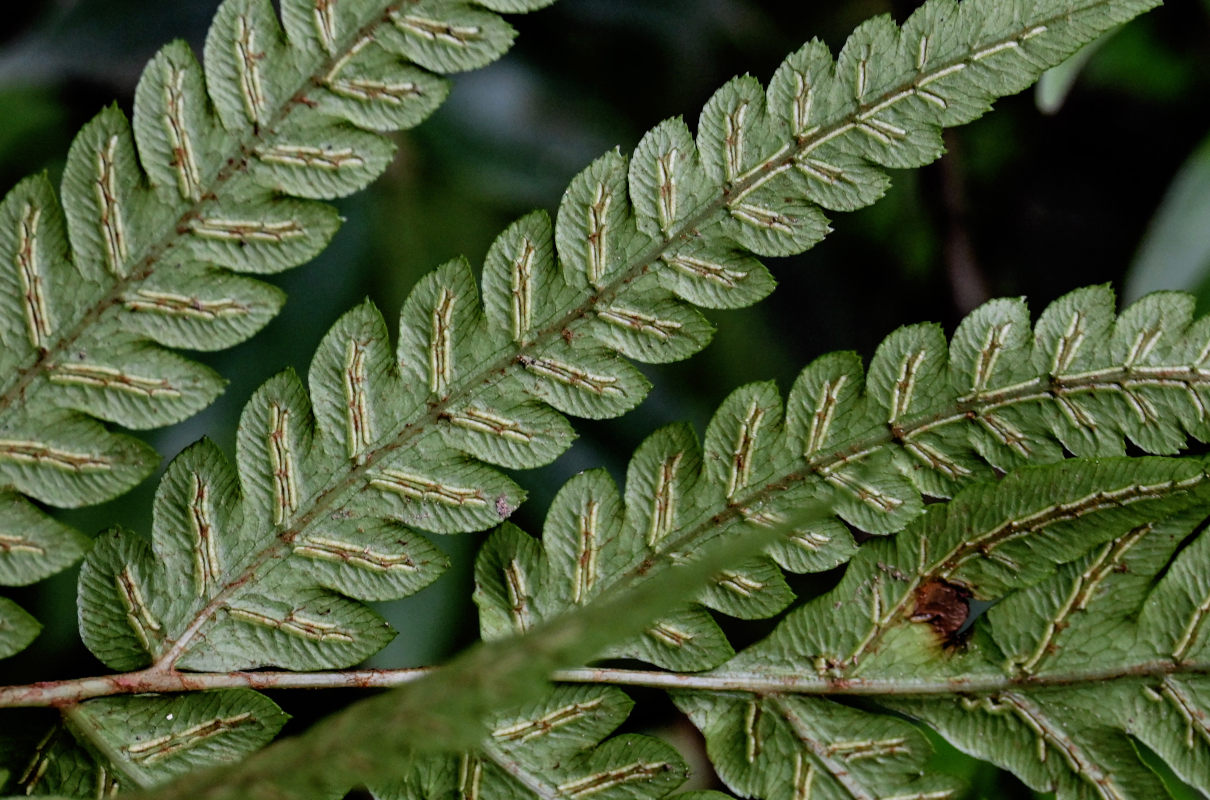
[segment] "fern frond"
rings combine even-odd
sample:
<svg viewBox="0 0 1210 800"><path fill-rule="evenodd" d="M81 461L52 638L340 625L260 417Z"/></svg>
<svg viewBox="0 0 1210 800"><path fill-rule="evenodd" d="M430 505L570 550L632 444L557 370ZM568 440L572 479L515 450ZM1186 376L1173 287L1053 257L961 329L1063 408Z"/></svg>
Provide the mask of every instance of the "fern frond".
<svg viewBox="0 0 1210 800"><path fill-rule="evenodd" d="M705 735L708 753L721 779L739 796L779 800L818 796L868 799L937 800L959 796L961 781L935 771L928 740L916 726L888 709L923 720L959 747L1015 771L1032 787L1061 797L1142 798L1166 796L1154 774L1142 764L1125 735L1137 736L1198 787L1205 785L1210 744L1204 720L1210 634L1201 630L1206 612L1204 519L1210 508L1210 477L1202 460L1152 458L1079 460L1016 470L999 482L973 485L946 504L936 504L894 539L874 540L861 548L836 588L788 614L771 635L711 672L693 674L591 669L562 673L565 680L643 684L665 688ZM627 797L660 798L670 791L654 756L611 760L612 748L586 741L572 757L563 748L581 730L616 727L621 712L603 688L559 686L541 703L501 721L479 747L454 760L425 762L405 787L381 795L385 800L435 798L463 788L467 775L479 775L484 796L513 795L551 800L578 798L588 786ZM977 603L997 603L966 635L957 634ZM842 705L829 695L864 697L885 709ZM590 778L561 779L562 771L590 766Z"/></svg>
<svg viewBox="0 0 1210 800"><path fill-rule="evenodd" d="M546 414L554 428L501 424L498 412L487 432L460 425L432 399L429 380L440 368L440 321L452 298L473 298L469 269L455 261L427 278L404 306L400 340L405 353L430 336L420 365L390 358L384 324L370 303L351 311L328 333L311 367L311 403L298 380L287 373L265 384L249 404L240 427L238 475L212 444L199 443L172 462L159 490L152 543L124 531L104 535L87 558L80 580L81 630L92 651L114 669L226 671L268 665L305 669L346 666L377 650L390 635L377 615L350 599L382 599L412 592L437 576L445 561L415 528L439 532L488 527L521 501L521 490L465 453L511 458L536 441L558 453L569 434L562 417L520 396L512 398L511 413ZM687 558L716 539L736 541L778 526L808 499L837 500L821 466L803 461L810 422L830 418L805 403L811 397L835 398L840 429L862 438L860 449L832 439L822 451L842 464L845 453L904 447L918 432L948 434L937 440L970 460L983 430L979 418L1013 408L1025 442L1062 435L1060 409L1073 409L1098 422L1099 442L1156 442L1150 427L1160 418L1199 436L1208 322L1192 322L1190 298L1173 292L1149 297L1113 317L1109 290L1092 288L1061 298L1043 313L1031 339L1022 301L992 301L962 322L948 351L907 350L896 342L929 342L941 335L933 328L908 327L889 337L873 360L870 374L900 375L902 363L931 365L936 373L925 412L887 426L888 403L856 371L848 394L807 389L838 377L822 370L856 364L856 357L825 356L806 369L791 394L787 437L780 426L781 404L770 384L742 388L726 402L706 433L704 454L684 425L665 428L639 447L628 472L625 504L604 472L587 472L570 481L553 504L542 546L508 524L487 541L476 568L485 639L528 630L570 606L588 604L627 580L641 580L657 560ZM1160 517L1178 510L1204 476L1197 461L1074 462L1058 471L1035 470L1005 481L999 506L986 500L992 489L960 495L944 530L899 537L900 547L944 547L945 537L965 542L971 524L1011 505L1019 518L1051 525L1044 549L1021 521L990 524L1006 541L980 542L946 562L945 580L995 587L988 570L1009 571L1015 581L1037 582L1056 564L1072 561L1142 512ZM663 618L634 640L609 651L685 672L712 666L732 655L729 643L700 606ZM735 616L769 616L792 598L771 560L761 557L728 567L697 602ZM769 552L786 567L819 570L847 559L855 548L846 528L834 520L803 525ZM1029 505L1045 505L1055 482L1071 495L1093 499L1088 535ZM501 332L481 323L467 337L483 351ZM821 691L855 683L847 674L804 683ZM993 366L980 368L971 341L997 355ZM996 453L1013 454L1012 442L978 451L997 465ZM760 689L800 685L781 674ZM844 633L834 620L820 620L819 630ZM911 570L887 557L891 577ZM409 449L397 443L408 433L421 438ZM844 661L820 656L825 673ZM1196 596L1180 601L1193 610L1204 605ZM509 441L507 449L492 450L493 437ZM748 423L756 408L768 426ZM881 653L883 631L867 650ZM759 491L756 504L736 489ZM411 398L411 412L398 409L400 398ZM747 464L755 483L740 479ZM1154 414L1135 414L1144 401ZM1041 454L1062 454L1054 443Z"/></svg>
<svg viewBox="0 0 1210 800"><path fill-rule="evenodd" d="M1204 524L1208 495L1201 461L1105 460L1023 470L994 488L976 487L926 515L896 539L863 546L838 588L792 613L771 636L710 675L771 689L767 697L742 692L686 693L676 699L703 730L720 775L738 792L772 798L789 797L792 784L776 787L775 776L814 774L817 785L860 790L856 796L950 796L952 792L903 780L919 770L929 748L902 720L839 706L831 700L790 695L840 693L879 695L876 703L924 721L960 748L1011 770L1032 788L1066 798L1140 798L1166 796L1161 782L1140 758L1129 737L1141 740L1188 782L1204 791L1210 788L1210 737L1205 727L1207 655ZM999 602L975 623L968 642L948 651L942 645L975 600Z"/></svg>
<svg viewBox="0 0 1210 800"><path fill-rule="evenodd" d="M756 301L772 290L772 278L746 251L772 256L801 251L822 237L828 228L817 205L846 210L874 201L886 184L875 164L902 166L927 162L940 153L939 128L976 118L998 94L1017 90L1093 35L1151 6L1150 0L1024 4L1010 16L993 3L933 0L899 29L882 17L860 28L836 60L816 41L786 59L764 94L751 78L736 79L719 91L703 110L696 143L682 123L669 120L643 138L631 163L616 152L602 157L572 182L561 205L557 231L539 215L522 219L499 238L484 274L485 323L467 277L433 278L430 318L405 331L401 352L407 376L426 383L435 404L424 425L407 427L406 442L434 436L443 413L452 423L445 438L473 455L530 467L555 454L511 412L520 389L565 412L588 417L615 416L635 406L647 392L646 380L614 352L650 362L684 358L709 341L709 326L689 304L731 308ZM187 376L200 369L126 331L124 320L142 315L189 316L190 303L142 308L126 308L161 260L193 270L199 264L246 271L272 271L309 258L331 233L330 209L306 200L272 198L271 189L312 196L344 191L374 159L358 150L375 135L311 120L309 101L340 115L334 80L368 57L375 67L399 54L442 69L453 64L433 48L461 54L455 65L466 69L489 59L503 40L484 13L434 0L392 12L380 26L297 1L284 9L290 44L283 44L269 6L249 0L228 0L208 38L207 75L218 119L211 118L202 98L200 69L170 47L148 71L134 126L154 189L142 187L131 141L118 112L106 112L80 134L65 179L68 219L76 251L90 253L87 302L68 304L74 323L54 326L54 344L22 336L20 325L9 325L23 355L0 400L0 480L49 504L82 503L114 495L143 477L153 461L147 449L78 415L81 410L136 427L165 396L192 409L209 400L160 376L131 372L131 364L158 361ZM33 236L50 240L36 255L70 271L50 187L35 181L9 198L15 264ZM229 194L197 191L188 160L162 145L177 131L198 127L244 146L234 164L198 162ZM24 418L25 401L42 390L69 399L53 420ZM8 319L42 320L29 291L12 291ZM450 28L480 34L438 36L430 30L441 10L474 16ZM162 217L160 226L127 231L119 223L134 207ZM151 102L175 96L167 74L195 87L179 105ZM311 55L324 69L306 73L295 50ZM472 333L490 322L504 335L481 340ZM117 346L124 361L90 359ZM61 364L67 343L85 358ZM326 142L315 154L303 141L314 135ZM160 142L159 167L151 167L152 142ZM427 351L427 366L409 354Z"/></svg>
<svg viewBox="0 0 1210 800"><path fill-rule="evenodd" d="M276 798L341 797L352 786L364 783L384 784L407 775L418 757L473 747L501 716L501 709L532 706L547 694L551 672L589 660L613 641L629 636L697 590L723 565L758 551L785 531L769 530L743 540L719 541L687 565L663 558L651 564L659 579L622 584L590 606L571 609L538 629L514 640L480 644L441 669L411 671L410 686L354 705L299 738L277 744L233 767L248 751L266 742L283 722L280 710L263 696L244 690L199 691L204 682L215 677L159 669L93 680L126 686L128 696L62 704L68 735L48 718L27 720L25 729L0 728L0 781L22 791L79 794L82 786L108 795L120 789L155 787L142 795L159 798L248 798L270 794ZM656 771L668 772L668 784L678 783L675 752L666 745L654 745L633 737L605 746L622 758L634 746L667 758ZM170 698L145 694L133 686L146 679L181 679L192 694ZM604 699L624 718L628 700L616 690ZM228 762L227 769L172 778L216 761ZM586 741L609 732L597 721L579 734ZM351 748L362 753L355 759L345 757ZM270 673L242 673L246 676L272 677ZM823 512L806 510L804 519Z"/></svg>
<svg viewBox="0 0 1210 800"><path fill-rule="evenodd" d="M61 508L88 505L115 497L145 478L159 461L154 451L134 438L109 431L93 418L140 430L175 423L211 403L223 386L216 372L165 349L219 350L243 341L274 317L284 299L280 290L237 273L269 274L306 262L324 248L340 223L334 208L316 201L344 196L364 187L387 167L395 148L385 133L417 125L442 102L448 89L437 74L481 67L503 54L513 39L513 29L495 14L467 3L438 0L421 2L290 0L282 4L283 29L268 0L227 0L218 10L206 41L204 67L182 41L169 44L147 65L136 91L133 127L116 107L107 108L83 128L70 148L59 198L44 175L22 180L0 204L0 388L0 585L28 584L74 561L84 552L79 535L43 517L22 496ZM543 2L481 4L522 11L550 4ZM0 641L0 658L20 647ZM32 519L38 541L24 541Z"/></svg>
<svg viewBox="0 0 1210 800"><path fill-rule="evenodd" d="M399 413L385 440L374 433L401 396L437 420L423 373L405 379L387 355L385 328L371 304L348 313L326 338L311 368L314 415L299 382L287 374L271 381L250 402L241 424L239 478L212 445L200 443L173 462L160 488L152 546L128 532L104 536L87 558L81 577L81 629L95 655L117 670L186 668L219 672L268 665L308 670L346 666L379 648L389 633L372 612L332 591L363 600L405 595L435 577L443 562L425 539L399 523L439 532L489 526L521 499L516 486L467 481L505 478L464 457L463 439L439 440L443 427L411 449L392 446L413 415ZM871 363L871 374L902 375L901 363L932 365L928 412L900 419L898 432L884 420L892 407L856 372L850 393L809 391L839 359L827 355L805 370L791 395L786 437L776 391L768 383L742 388L726 402L707 431L703 453L686 426L666 427L641 446L628 470L626 504L603 471L586 472L569 482L552 505L542 546L509 524L491 537L478 559L476 595L485 639L518 633L646 575L658 559L684 559L716 539L737 541L781 524L809 499L836 504L836 488L800 452L810 421L828 418L806 404L807 397L838 397L835 419L862 438L880 430L881 443L866 441L861 448L904 448L919 428L936 435L939 420L959 428L936 440L973 460L983 417L1014 408L1026 442L1061 436L1055 404L1098 420L1099 442L1157 441L1148 429L1160 417L1197 434L1210 322L1191 323L1191 300L1175 292L1148 297L1113 318L1109 290L1093 287L1059 299L1042 314L1031 338L1022 301L992 301L961 324L948 351L906 350L899 342L931 343L935 329L916 326L892 334ZM1033 583L1144 517L1162 519L1201 497L1205 467L1190 460L1105 461L1021 472L993 488L959 494L940 529L932 512L927 532L901 536L896 547L939 554L945 572L879 590L868 602L901 612L920 585L981 586L993 597ZM638 658L681 672L711 667L732 655L729 643L703 607L668 616L608 654ZM697 600L701 605L736 616L770 616L793 599L772 561L765 557L730 565ZM828 689L853 682L847 662L869 664L893 630L846 627L821 617L813 630L843 643L811 656L826 676L809 685ZM401 347L414 343L471 284L467 266L455 261L419 285L403 311ZM834 520L801 526L771 553L786 566L821 569L838 564L855 550L846 528ZM549 774L546 768L500 751L491 774ZM914 565L875 548L888 576L911 575ZM354 477L335 490L313 481L351 464ZM840 588L866 580L859 559ZM1014 453L1010 442L979 451L995 463L996 452ZM491 327L477 326L470 340L490 343ZM855 449L825 438L832 458ZM754 487L763 493L755 506L736 492ZM997 357L985 368L971 341ZM781 688L790 678L778 674L759 688ZM1074 337L1073 319L1095 334ZM1155 414L1130 416L1143 401ZM755 484L736 477L750 464ZM440 359L421 362L431 378ZM755 408L768 425L749 424ZM305 507L291 497L320 497Z"/></svg>
<svg viewBox="0 0 1210 800"><path fill-rule="evenodd" d="M826 503L841 519L867 532L890 533L900 529L923 510L923 496L950 497L961 486L1022 465L1060 460L1066 452L1085 457L1121 455L1127 440L1151 453L1174 453L1191 437L1204 442L1210 434L1206 405L1210 398L1210 319L1192 320L1193 299L1180 293L1159 293L1142 299L1115 317L1111 290L1093 286L1062 297L1044 311L1031 331L1028 309L1022 300L993 300L973 312L959 326L948 346L938 325L914 325L897 330L880 345L865 373L856 353L832 353L819 358L800 373L784 406L773 383L753 384L736 390L717 411L700 446L690 428L672 425L651 436L636 452L628 469L624 500L605 471L586 472L569 481L553 502L540 545L514 528L496 532L480 555L477 571L482 634L494 638L526 627L569 604L583 603L615 581L642 571L646 560L658 553L691 552L703 542L778 522L808 499ZM731 655L730 645L707 609L742 618L769 617L794 599L777 567L795 572L823 571L844 562L856 549L848 527L835 520L804 528L763 557L727 570L697 602L614 653L675 670L706 670Z"/></svg>
<svg viewBox="0 0 1210 800"><path fill-rule="evenodd" d="M250 402L240 426L240 491L218 455L190 455L164 508L243 506L230 522L195 528L250 543L176 542L180 568L164 579L198 600L174 607L167 629L157 634L134 623L108 627L163 594L144 587L117 602L114 579L126 569L134 586L151 580L152 555L131 536L118 535L95 551L82 576L85 638L103 660L119 670L155 660L204 670L273 664L302 669L350 665L383 644L382 629L359 609L318 600L334 633L298 629L293 617L312 601L274 597L272 571L297 554L311 579L367 600L405 594L432 580L438 556L412 553L417 537L391 544L395 521L439 533L482 530L508 517L523 495L510 480L466 457L512 467L537 466L561 452L571 440L566 421L536 401L584 418L617 416L639 403L649 387L642 374L616 353L652 361L681 357L705 345L708 326L685 300L714 305L752 300L765 269L736 251L736 245L765 253L808 246L817 236L777 238L783 222L757 223L752 219L792 218L758 205L765 192L806 207L813 202L802 160L819 148L852 148L852 155L901 166L911 160L895 143L869 150L869 132L890 118L923 134L979 114L994 95L966 73L1001 69L995 89L1024 85L1046 60L1078 46L1080 38L1142 8L1106 0L1060 12L1048 3L1029 18L980 16L984 5L935 0L908 20L902 34L885 17L858 30L835 64L818 44L789 57L772 81L768 103L747 79L724 87L704 109L696 148L684 126L667 122L643 139L630 166L618 153L604 156L573 181L562 203L556 230L541 213L524 217L496 239L484 268L482 305L468 265L452 261L420 281L402 310L397 360L392 363L383 322L369 305L346 315L325 338L310 372L313 410L300 383L287 375L265 385ZM725 464L729 506L765 464ZM368 592L338 574L368 572L419 573ZM914 69L863 55L874 33L886 54L916 45ZM830 471L829 481L863 494L853 455ZM738 419L743 448L767 440L769 419ZM906 503L894 498L883 529L901 528L919 507L915 495ZM802 124L817 120L827 130L787 126L798 101L814 99ZM911 393L897 397L892 423L923 408ZM784 95L797 76L807 81L799 95ZM874 504L903 491L893 486L874 494ZM206 489L205 501L190 497L189 480ZM730 448L739 434L729 428L717 434ZM378 556L353 560L351 551L365 546ZM104 624L87 616L92 607L105 610ZM252 650L243 650L250 629L259 631ZM166 531L154 559L165 564ZM748 416L767 413L754 398ZM949 94L943 114L933 100Z"/></svg>
<svg viewBox="0 0 1210 800"><path fill-rule="evenodd" d="M487 529L509 516L524 495L517 485L476 459L510 467L544 464L564 450L573 436L561 412L588 417L616 417L642 400L648 383L622 355L650 362L684 357L705 345L710 329L693 306L732 307L760 300L773 286L767 271L751 257L801 251L827 232L820 206L845 210L874 201L885 186L881 166L921 164L939 154L939 127L978 117L998 93L1016 90L1090 37L1151 4L1121 1L1002 4L932 0L900 29L882 18L860 28L836 61L816 42L788 59L765 92L750 78L723 87L703 112L696 142L681 122L666 122L642 140L632 161L608 153L571 183L554 226L541 213L527 216L505 231L488 254L481 299L468 265L453 261L422 280L402 309L398 354L392 355L382 318L370 304L351 311L330 331L309 370L309 394L291 373L265 383L244 410L235 467L208 443L197 444L172 463L159 491L151 543L122 530L105 534L87 558L80 580L81 629L87 645L111 668L178 674L177 669L225 671L271 665L300 670L345 667L379 649L391 635L384 622L359 601L408 595L437 576L444 559L417 531L452 533ZM642 545L665 557L699 550L722 523L778 526L774 508L743 503L767 475L766 452L779 467L786 463L766 434L781 405L764 387L739 397L707 436L709 496L726 514L695 528L647 494L648 514L635 510ZM868 489L873 460L853 451L831 466L835 491L858 496L842 508L897 529L918 511L918 495L896 514L868 514L865 501L895 494ZM764 560L729 577L753 602L732 601L712 588L702 597L736 615L765 616L787 603L776 568ZM244 117L254 136L261 130L260 98L287 97L273 81L257 85L243 60L217 60L213 77L237 88L219 119ZM204 235L188 252L236 268L276 263L259 239L238 250ZM651 558L631 548L612 562L579 559L577 600L598 592L592 568L643 575ZM890 379L891 422L929 410L913 399L915 375ZM653 447L644 478L654 493L696 477L696 470L663 475L668 455ZM597 521L617 525L619 505L591 475L582 482L602 500L579 542L593 538ZM886 437L887 421L864 417L843 422L846 433ZM295 189L276 150L270 166L247 170ZM837 523L834 549L797 564L835 563L849 556ZM681 669L710 667L731 652L717 647ZM426 29L425 19L409 19L395 28ZM235 16L234 42L245 35ZM436 58L424 46L411 56ZM291 211L315 207L294 199Z"/></svg>

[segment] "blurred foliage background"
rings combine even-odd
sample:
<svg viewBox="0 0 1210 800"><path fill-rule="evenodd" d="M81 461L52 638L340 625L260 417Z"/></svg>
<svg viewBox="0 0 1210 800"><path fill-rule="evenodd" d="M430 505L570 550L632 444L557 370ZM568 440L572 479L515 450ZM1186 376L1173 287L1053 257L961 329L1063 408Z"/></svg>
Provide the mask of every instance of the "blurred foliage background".
<svg viewBox="0 0 1210 800"><path fill-rule="evenodd" d="M701 431L720 400L742 383L773 379L784 391L810 359L834 349L854 349L866 357L898 325L932 319L951 331L963 314L989 296L1025 295L1035 310L1076 286L1107 282L1132 297L1161 287L1196 290L1202 311L1210 305L1210 0L1173 0L1104 41L1086 58L1049 80L1043 91L1002 100L993 114L947 135L948 155L932 168L895 174L893 190L873 208L834 218L835 233L803 256L769 263L781 285L773 297L753 309L711 314L719 332L707 351L682 364L646 369L656 388L638 410L618 421L576 423L581 441L552 466L517 476L531 498L513 520L537 533L552 496L570 474L603 465L620 481L632 449L662 423L690 419ZM709 95L728 78L747 71L766 81L784 56L815 35L837 50L854 26L878 12L904 18L917 3L906 0L562 0L547 10L513 20L521 33L513 53L489 69L456 78L452 98L425 125L400 137L395 166L370 189L340 204L347 221L328 250L315 262L277 278L290 297L285 312L250 343L204 359L230 380L228 391L211 409L180 425L148 436L166 460L204 434L232 453L239 409L256 386L283 367L304 372L323 333L345 310L367 295L392 319L415 280L444 260L464 255L477 266L497 232L535 206L554 212L566 183L595 157L615 145L628 152L648 127L681 114L692 124ZM40 0L8 5L0 35L0 187L5 191L27 174L46 169L56 181L75 130L114 100L128 113L141 67L165 41L184 37L198 50L218 0ZM476 537L442 538L458 566L421 595L382 609L401 634L373 663L393 667L433 663L476 636L469 569ZM103 668L79 645L75 629L75 572L71 571L14 596L48 625L35 647L0 664L2 684L96 673ZM117 524L148 532L154 480L109 505L63 515L89 533ZM970 798L1034 797L1016 780L958 754L939 741L938 765L970 776ZM349 699L334 693L277 697L302 725ZM694 733L659 710L672 708L650 693L650 713L631 722L692 744ZM835 576L811 576L796 585L807 596L829 588ZM737 646L762 633L748 628L735 631Z"/></svg>

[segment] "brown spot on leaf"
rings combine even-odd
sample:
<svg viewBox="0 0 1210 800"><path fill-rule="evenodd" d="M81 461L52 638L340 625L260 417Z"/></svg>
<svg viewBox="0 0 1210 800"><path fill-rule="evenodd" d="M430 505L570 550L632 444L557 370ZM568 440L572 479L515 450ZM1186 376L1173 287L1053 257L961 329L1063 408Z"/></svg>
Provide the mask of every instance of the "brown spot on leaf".
<svg viewBox="0 0 1210 800"><path fill-rule="evenodd" d="M911 617L911 621L926 622L934 629L944 645L952 645L958 643L958 632L965 623L969 615L971 594L970 588L941 579L930 579L917 588L915 595L916 605Z"/></svg>

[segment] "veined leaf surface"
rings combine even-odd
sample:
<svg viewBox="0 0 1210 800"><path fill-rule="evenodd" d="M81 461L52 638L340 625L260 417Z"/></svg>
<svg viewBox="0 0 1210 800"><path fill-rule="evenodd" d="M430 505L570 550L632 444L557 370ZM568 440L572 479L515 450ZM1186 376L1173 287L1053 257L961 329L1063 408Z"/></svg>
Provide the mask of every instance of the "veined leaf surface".
<svg viewBox="0 0 1210 800"><path fill-rule="evenodd" d="M224 383L215 372L166 348L213 350L235 345L258 331L280 309L284 295L277 289L236 273L271 274L306 262L324 248L340 224L335 209L320 202L360 190L388 166L395 147L384 134L418 124L445 99L446 81L435 73L477 68L500 56L512 41L513 29L495 13L451 0L411 3L383 0L286 0L280 22L269 0L226 0L214 16L201 65L185 42L166 45L146 67L137 87L132 123L115 105L103 110L79 132L70 150L58 195L45 175L26 178L0 201L0 375L0 542L23 537L18 524L37 512L21 496L57 507L75 507L114 498L148 476L159 460L149 446L97 424L96 419L139 430L180 422L215 400ZM23 585L46 575L53 559L12 558L0 548L0 583ZM81 551L78 535L46 519L35 523L43 539L54 536L55 567L67 566ZM439 37L443 26L455 30L468 14L491 36Z"/></svg>

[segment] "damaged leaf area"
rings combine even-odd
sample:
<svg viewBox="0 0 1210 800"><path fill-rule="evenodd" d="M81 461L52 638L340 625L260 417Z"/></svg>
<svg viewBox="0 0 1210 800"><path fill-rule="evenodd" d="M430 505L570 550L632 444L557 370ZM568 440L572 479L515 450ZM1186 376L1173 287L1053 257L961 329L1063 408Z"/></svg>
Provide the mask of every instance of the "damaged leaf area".
<svg viewBox="0 0 1210 800"><path fill-rule="evenodd" d="M970 604L972 593L968 587L941 579L934 578L920 585L915 592L915 609L909 618L914 622L924 622L930 625L943 643L953 644L970 617L971 609Z"/></svg>

